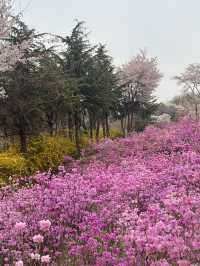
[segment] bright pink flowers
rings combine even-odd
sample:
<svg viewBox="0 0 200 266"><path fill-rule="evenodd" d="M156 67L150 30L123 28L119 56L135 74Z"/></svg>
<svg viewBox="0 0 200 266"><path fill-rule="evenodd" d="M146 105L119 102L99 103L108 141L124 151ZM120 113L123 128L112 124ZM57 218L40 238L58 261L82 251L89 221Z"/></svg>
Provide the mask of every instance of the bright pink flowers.
<svg viewBox="0 0 200 266"><path fill-rule="evenodd" d="M149 266L180 266L199 265L200 235L200 124L189 121L183 121L179 123L160 128L149 127L142 134L135 134L127 138L113 141L109 140L98 145L93 145L89 151L85 151L86 160L76 162L72 159L68 160L71 167L67 168L67 162L65 162L65 169L69 169L69 173L63 170L54 175L47 173L39 173L31 179L34 184L33 188L23 188L16 191L16 187L8 187L0 192L0 256L4 264L11 265L22 260L24 265L41 264L59 265L60 261L65 265L78 265L103 266L107 265L126 266L144 265Z"/></svg>

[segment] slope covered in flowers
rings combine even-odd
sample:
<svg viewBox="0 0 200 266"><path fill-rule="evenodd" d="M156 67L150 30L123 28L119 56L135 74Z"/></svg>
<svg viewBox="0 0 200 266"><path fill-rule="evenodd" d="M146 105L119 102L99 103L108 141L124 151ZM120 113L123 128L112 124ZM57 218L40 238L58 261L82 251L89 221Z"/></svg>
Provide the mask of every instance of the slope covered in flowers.
<svg viewBox="0 0 200 266"><path fill-rule="evenodd" d="M5 188L1 193L0 208L0 265L49 265L82 266L86 265L97 266L132 266L136 265L167 266L179 266L200 265L200 125L189 121L184 121L162 128L149 127L143 133L126 138L113 141L109 140L93 147L86 155L87 161L83 162L66 159L65 166L61 166L57 175L53 176L49 173L39 174L30 180L35 184L28 188L22 188L18 190L13 186Z"/></svg>

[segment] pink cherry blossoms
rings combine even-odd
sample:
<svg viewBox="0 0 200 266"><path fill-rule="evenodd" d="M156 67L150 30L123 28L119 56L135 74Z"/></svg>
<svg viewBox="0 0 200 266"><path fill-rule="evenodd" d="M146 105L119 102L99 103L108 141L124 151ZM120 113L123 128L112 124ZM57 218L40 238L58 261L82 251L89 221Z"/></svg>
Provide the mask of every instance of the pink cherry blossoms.
<svg viewBox="0 0 200 266"><path fill-rule="evenodd" d="M94 145L84 152L83 159L73 162L73 167L68 170L67 166L63 166L57 174L40 173L30 178L31 188L21 188L16 191L16 186L6 187L0 193L0 265L48 265L107 266L111 265L122 266L193 266L200 265L200 123L185 120L178 123L157 127L148 127L143 133L135 134L124 139L110 140Z"/></svg>
<svg viewBox="0 0 200 266"><path fill-rule="evenodd" d="M13 67L16 63L17 61L22 60L23 55L25 50L28 46L29 48L30 43L29 41L25 41L21 44L19 45L15 45L8 42L10 32L13 25L15 21L14 14L13 16L12 1L10 0L0 0L0 47L1 51L0 56L0 71L4 71L8 70Z"/></svg>

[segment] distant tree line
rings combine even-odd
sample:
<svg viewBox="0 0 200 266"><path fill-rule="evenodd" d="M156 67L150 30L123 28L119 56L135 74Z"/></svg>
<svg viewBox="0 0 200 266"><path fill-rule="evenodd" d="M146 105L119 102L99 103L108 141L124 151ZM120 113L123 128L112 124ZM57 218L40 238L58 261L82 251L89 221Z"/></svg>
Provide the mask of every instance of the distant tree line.
<svg viewBox="0 0 200 266"><path fill-rule="evenodd" d="M111 57L103 44L91 45L83 22L77 22L70 35L64 36L53 36L49 34L38 34L34 29L30 29L22 21L18 20L14 24L7 40L8 44L20 47L24 42L29 44L24 48L22 58L10 69L0 72L0 131L5 137L18 136L20 141L21 152L26 154L28 138L43 132L48 132L52 135L62 129L67 129L68 137L76 143L77 153L80 154L80 139L82 132L86 132L92 141L99 141L100 129L104 137L110 137L110 121L117 120L121 121L121 127L124 135L128 134L136 128L138 122L141 129L150 119L151 114L155 112L157 105L156 100L153 94L162 76L158 69L156 58L148 58L143 50L129 62L120 68L116 68Z"/></svg>
<svg viewBox="0 0 200 266"><path fill-rule="evenodd" d="M199 120L200 100L200 64L198 63L192 63L194 64L189 64L184 71L180 74L174 77L174 80L177 81L177 84L182 87L182 91L177 95L172 98L169 102L165 103L160 103L155 113L155 115L169 114L171 118L171 120L176 121L183 117L187 116L189 118L195 119L196 121Z"/></svg>

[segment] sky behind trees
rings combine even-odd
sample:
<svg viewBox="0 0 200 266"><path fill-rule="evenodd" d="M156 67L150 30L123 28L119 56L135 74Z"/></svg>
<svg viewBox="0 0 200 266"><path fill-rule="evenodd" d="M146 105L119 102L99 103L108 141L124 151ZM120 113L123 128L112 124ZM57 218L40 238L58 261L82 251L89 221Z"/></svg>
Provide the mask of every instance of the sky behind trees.
<svg viewBox="0 0 200 266"><path fill-rule="evenodd" d="M67 0L15 0L16 11L23 10L24 21L41 32L49 32L59 34L66 34L70 32L75 23L75 19L81 20L85 21L90 35L90 39L95 43L101 42L107 44L107 48L114 59L114 64L119 65L125 63L141 49L145 48L150 56L157 56L159 59L159 65L164 77L157 91L160 100L167 101L180 92L180 91L172 77L184 71L188 64L200 62L200 36L199 32L200 16L199 17L200 4L200 0L114 0L81 0L77 1Z"/></svg>

